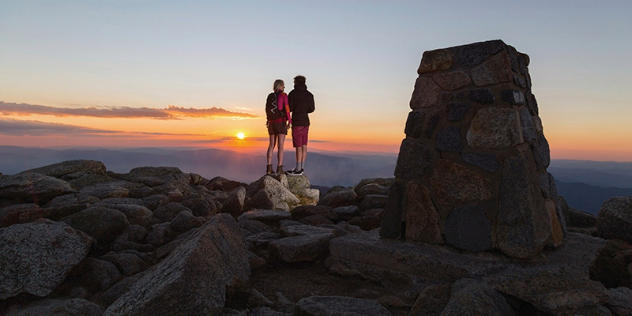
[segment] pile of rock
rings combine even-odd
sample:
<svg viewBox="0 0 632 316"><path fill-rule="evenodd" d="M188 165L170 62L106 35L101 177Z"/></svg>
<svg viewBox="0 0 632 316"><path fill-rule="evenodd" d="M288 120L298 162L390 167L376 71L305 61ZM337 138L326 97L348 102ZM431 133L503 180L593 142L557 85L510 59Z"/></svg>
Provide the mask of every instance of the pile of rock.
<svg viewBox="0 0 632 316"><path fill-rule="evenodd" d="M329 242L333 238L363 231L360 227L347 223L355 220L368 229L379 227L382 204L365 202L372 198L366 189L361 190L359 199L353 188L341 188L346 192L353 192L353 199L336 202L335 208L328 205L337 191L324 195L321 205L315 205L319 200L319 190L311 189L307 176L289 177L276 174L265 176L250 184L240 183L219 177L208 180L196 174L183 173L176 167L141 167L124 174L109 173L102 162L80 160L64 162L0 178L0 256L3 269L0 273L0 309L11 307L9 315L23 315L54 310L66 311L68 315L97 314L118 315L159 314L177 305L183 314L217 314L223 312L226 296L253 296L248 286L250 269L280 262L290 263L323 260L329 252ZM386 193L389 179L364 180L362 187L381 189L370 193Z"/></svg>
<svg viewBox="0 0 632 316"><path fill-rule="evenodd" d="M529 57L498 40L424 52L410 104L411 110L405 128L406 137L402 142L395 172L397 183L393 188L381 235L388 238L401 238L435 244L446 243L460 249L477 252L498 249L508 256L519 258L535 257L546 245L557 247L561 243L567 228L562 217L553 178L546 170L550 162L549 147L544 134L536 100L531 90L531 79L528 71Z"/></svg>
<svg viewBox="0 0 632 316"><path fill-rule="evenodd" d="M365 179L353 187L333 187L320 198L308 191L307 180L276 175L265 176L249 185L218 177L211 180L170 167L146 167L134 169L125 175L106 172L104 164L94 161L70 161L11 176L0 177L0 256L3 269L0 273L0 310L9 315L23 315L61 313L68 315L208 314L213 315L310 315L356 313L378 315L402 314L427 315L475 313L519 314L540 312L558 315L577 313L623 315L632 308L630 284L632 261L632 246L623 241L607 241L598 237L601 231L618 233L604 237L626 239L630 199L620 198L605 203L599 219L567 207L560 196L562 212L571 232L558 249L544 251L541 256L525 262L516 261L499 254L477 255L448 247L381 239L378 233L385 206L392 202L387 195L396 184L395 179ZM305 295L293 303L279 294L273 301L249 285L254 271L277 266L306 265L326 266L333 274L360 276L381 285L387 295L377 300L358 297ZM304 192L300 199L291 191ZM302 183L292 188L292 180Z"/></svg>

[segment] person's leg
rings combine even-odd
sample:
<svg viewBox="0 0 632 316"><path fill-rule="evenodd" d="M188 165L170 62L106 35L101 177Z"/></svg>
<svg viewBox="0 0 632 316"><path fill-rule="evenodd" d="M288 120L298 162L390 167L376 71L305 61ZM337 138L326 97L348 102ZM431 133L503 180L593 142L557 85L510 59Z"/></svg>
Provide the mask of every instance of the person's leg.
<svg viewBox="0 0 632 316"><path fill-rule="evenodd" d="M279 134L277 135L278 137L278 166L281 167L283 166L284 150L284 143L286 135L284 134ZM277 172L279 172L278 168L277 170ZM282 169L281 172L283 172Z"/></svg>
<svg viewBox="0 0 632 316"><path fill-rule="evenodd" d="M305 167L305 163L307 152L307 147L309 130L309 126L306 126L303 131L303 134L301 140L301 150L302 152L301 157L301 161L300 166L301 164L301 169L302 171Z"/></svg>
<svg viewBox="0 0 632 316"><path fill-rule="evenodd" d="M305 167L305 163L307 152L307 145L302 145L301 148L302 153L301 156L301 169L304 169Z"/></svg>
<svg viewBox="0 0 632 316"><path fill-rule="evenodd" d="M293 171L299 171L300 169L300 153L301 153L300 149L300 145L296 145L298 144L298 134L296 133L297 129L295 126L292 126L292 135L293 147L295 147L295 157L296 165Z"/></svg>
<svg viewBox="0 0 632 316"><path fill-rule="evenodd" d="M271 164L272 157L274 148L276 144L276 136L272 134L273 135L269 135L269 146L267 152L267 172L271 172L272 169Z"/></svg>

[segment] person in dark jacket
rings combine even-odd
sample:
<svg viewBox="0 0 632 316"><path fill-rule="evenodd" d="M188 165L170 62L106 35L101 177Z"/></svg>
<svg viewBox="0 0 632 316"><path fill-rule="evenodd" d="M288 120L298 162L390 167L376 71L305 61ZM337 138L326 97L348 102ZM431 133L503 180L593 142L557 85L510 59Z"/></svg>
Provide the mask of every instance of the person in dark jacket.
<svg viewBox="0 0 632 316"><path fill-rule="evenodd" d="M306 79L303 75L299 75L294 78L294 89L288 94L289 108L292 114L292 135L293 145L296 150L296 166L293 170L286 172L290 175L301 175L303 174L307 150L308 134L310 122L308 114L314 112L315 108L315 104L313 94L307 90L307 87L305 83Z"/></svg>

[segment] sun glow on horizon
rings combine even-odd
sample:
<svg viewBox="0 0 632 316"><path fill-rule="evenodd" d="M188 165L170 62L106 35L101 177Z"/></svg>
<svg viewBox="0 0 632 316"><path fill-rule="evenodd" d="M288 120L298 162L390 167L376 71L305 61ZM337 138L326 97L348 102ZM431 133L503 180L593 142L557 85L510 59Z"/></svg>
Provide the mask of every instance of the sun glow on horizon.
<svg viewBox="0 0 632 316"><path fill-rule="evenodd" d="M241 140L245 139L246 135L242 132L240 132L236 134L236 137Z"/></svg>

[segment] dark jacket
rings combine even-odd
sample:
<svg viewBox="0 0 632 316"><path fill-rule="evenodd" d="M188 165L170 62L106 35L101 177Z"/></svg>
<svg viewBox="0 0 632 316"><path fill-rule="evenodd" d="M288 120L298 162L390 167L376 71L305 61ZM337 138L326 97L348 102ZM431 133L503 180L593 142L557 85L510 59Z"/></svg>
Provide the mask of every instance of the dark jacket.
<svg viewBox="0 0 632 316"><path fill-rule="evenodd" d="M292 112L292 122L293 126L309 126L310 124L308 113L312 113L315 109L315 105L314 98L311 92L308 91L305 84L295 84L293 90L288 94L288 98L291 114Z"/></svg>

